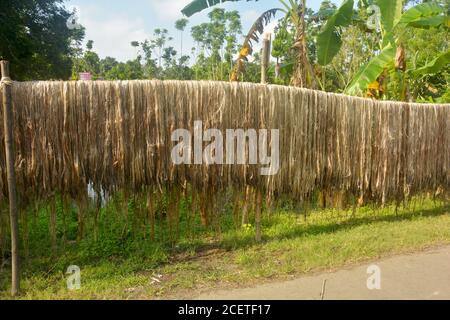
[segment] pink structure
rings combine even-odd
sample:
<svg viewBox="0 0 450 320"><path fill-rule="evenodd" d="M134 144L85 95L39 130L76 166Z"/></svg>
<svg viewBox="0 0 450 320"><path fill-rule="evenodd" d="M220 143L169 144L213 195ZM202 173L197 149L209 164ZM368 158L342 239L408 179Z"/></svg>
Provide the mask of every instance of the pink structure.
<svg viewBox="0 0 450 320"><path fill-rule="evenodd" d="M92 75L89 73L79 73L79 76L80 80L84 81L88 81L92 80Z"/></svg>

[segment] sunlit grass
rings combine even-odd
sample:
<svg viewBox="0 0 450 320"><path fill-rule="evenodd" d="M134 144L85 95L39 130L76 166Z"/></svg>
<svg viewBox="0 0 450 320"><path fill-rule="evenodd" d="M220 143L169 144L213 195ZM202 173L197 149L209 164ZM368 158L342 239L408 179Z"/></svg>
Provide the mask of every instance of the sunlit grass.
<svg viewBox="0 0 450 320"><path fill-rule="evenodd" d="M253 228L237 228L227 219L220 235L204 230L193 237L182 237L176 245L132 239L125 244L119 243L126 250L122 253L113 249L114 254L103 254L105 243L84 242L67 247L64 254L57 257L41 256L30 256L25 262L23 273L21 299L147 299L181 297L192 297L192 290L205 290L217 287L233 287L253 284L257 282L315 271L337 268L345 265L362 262L390 255L419 250L432 246L450 244L450 217L448 205L430 200L418 200L396 211L394 207L375 209L368 207L358 209L355 214L350 210L312 210L307 216L287 210L279 210L271 214L265 213L263 221L263 242L255 243ZM69 265L78 265L81 269L81 290L67 291L65 271ZM5 269L0 275L1 299L9 299L9 272ZM110 246L119 245L113 241ZM94 254L99 249L99 256Z"/></svg>

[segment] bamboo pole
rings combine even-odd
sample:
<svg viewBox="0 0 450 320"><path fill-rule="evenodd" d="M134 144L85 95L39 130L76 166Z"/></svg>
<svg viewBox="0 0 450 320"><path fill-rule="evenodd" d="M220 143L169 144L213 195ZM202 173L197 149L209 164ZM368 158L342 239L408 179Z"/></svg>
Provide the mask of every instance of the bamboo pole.
<svg viewBox="0 0 450 320"><path fill-rule="evenodd" d="M16 296L19 292L20 284L19 252L18 243L19 235L17 217L17 209L16 182L14 164L14 152L13 123L11 88L11 81L9 71L9 62L5 61L0 61L1 71L1 84L3 87L3 109L4 119L5 141L5 150L7 170L7 178L9 197L11 236L11 249L12 271L12 283L11 292L12 296Z"/></svg>
<svg viewBox="0 0 450 320"><path fill-rule="evenodd" d="M255 218L256 238L256 242L260 242L262 238L261 230L261 226L262 206L262 193L259 189L256 191L255 204Z"/></svg>
<svg viewBox="0 0 450 320"><path fill-rule="evenodd" d="M267 72L270 61L271 42L270 38L270 34L266 33L267 34L264 34L263 44L261 60L261 82L262 84L266 84L268 79Z"/></svg>

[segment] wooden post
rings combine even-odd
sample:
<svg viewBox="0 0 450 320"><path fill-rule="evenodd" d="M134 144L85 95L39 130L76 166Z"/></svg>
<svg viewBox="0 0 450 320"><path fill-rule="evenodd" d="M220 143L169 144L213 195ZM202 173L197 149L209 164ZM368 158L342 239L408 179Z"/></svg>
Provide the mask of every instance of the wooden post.
<svg viewBox="0 0 450 320"><path fill-rule="evenodd" d="M261 60L261 82L262 84L266 84L268 79L267 74L267 72L270 61L271 43L270 34L266 33L265 35L264 33L263 46Z"/></svg>
<svg viewBox="0 0 450 320"><path fill-rule="evenodd" d="M14 162L14 150L13 119L11 89L11 81L9 71L9 62L5 61L0 61L1 71L2 76L1 81L3 97L4 133L5 131L5 150L7 170L7 179L9 195L9 201L11 233L11 249L12 271L12 283L11 292L12 296L16 296L19 292L20 284L20 276L18 244L19 240L18 230L17 211L16 184Z"/></svg>

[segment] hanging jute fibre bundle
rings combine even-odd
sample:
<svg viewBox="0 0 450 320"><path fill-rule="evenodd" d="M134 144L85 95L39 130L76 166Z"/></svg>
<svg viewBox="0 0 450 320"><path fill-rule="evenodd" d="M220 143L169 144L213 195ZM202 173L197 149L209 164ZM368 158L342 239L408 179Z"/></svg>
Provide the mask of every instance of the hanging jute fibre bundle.
<svg viewBox="0 0 450 320"><path fill-rule="evenodd" d="M121 190L137 191L147 187L158 189L179 187L189 184L197 193L212 196L230 187L243 191L249 185L270 195L287 194L299 199L308 199L315 190L341 190L382 203L424 192L440 190L448 192L450 180L450 105L377 101L292 87L241 83L178 81L97 81L93 82L33 82L13 83L12 91L18 191L22 199L29 197L43 198L60 191L75 198L85 197L87 184L91 183L95 189L110 192ZM186 129L194 135L194 121L203 121L203 131L212 128L220 130L225 136L226 129L279 129L280 168L277 174L270 176L260 176L261 165L175 165L171 159L171 152L176 143L170 140L175 129ZM3 140L3 116L0 111L0 189L3 197L7 197L5 160ZM268 143L273 145L273 137L269 134Z"/></svg>

